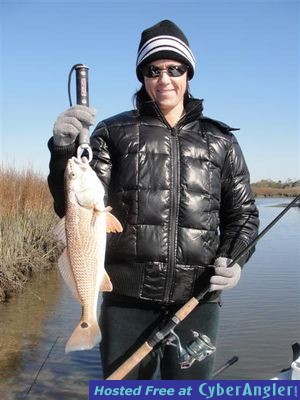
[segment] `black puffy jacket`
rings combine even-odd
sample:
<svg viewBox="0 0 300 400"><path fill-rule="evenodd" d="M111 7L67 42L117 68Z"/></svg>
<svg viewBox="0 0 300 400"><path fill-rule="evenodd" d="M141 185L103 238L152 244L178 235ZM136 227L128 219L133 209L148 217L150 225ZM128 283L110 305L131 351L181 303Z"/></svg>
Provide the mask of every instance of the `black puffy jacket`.
<svg viewBox="0 0 300 400"><path fill-rule="evenodd" d="M109 234L106 257L106 269L111 278L115 294L163 303L184 302L207 285L213 270L210 266L218 255L233 258L255 238L258 228L258 214L250 187L248 170L243 155L230 127L222 123L202 116L202 102L194 98L187 103L185 115L174 128L170 127L154 102L147 102L139 113L135 110L117 115L98 124L91 138L93 157L91 164L106 188L108 198L106 203L113 207L113 212L123 225L124 231L120 234ZM56 148L50 139L49 146L52 155L50 165L49 186L55 201L55 209L60 216L64 215L63 192L63 172L66 161L75 152L75 145L64 148ZM241 266L250 256L249 252L240 262ZM209 293L207 300L217 297Z"/></svg>

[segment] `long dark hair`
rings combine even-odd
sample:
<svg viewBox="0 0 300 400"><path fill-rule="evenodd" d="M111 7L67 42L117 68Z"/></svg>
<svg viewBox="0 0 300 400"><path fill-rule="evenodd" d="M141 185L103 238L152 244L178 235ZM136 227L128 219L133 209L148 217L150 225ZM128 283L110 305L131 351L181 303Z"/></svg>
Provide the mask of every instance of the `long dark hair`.
<svg viewBox="0 0 300 400"><path fill-rule="evenodd" d="M144 84L143 83L141 87L133 96L133 102L134 106L138 112L139 112L145 103L145 102L150 101L151 101L151 99L147 92ZM193 97L190 92L188 83L187 86L187 88L184 97L184 107L190 98L191 100Z"/></svg>

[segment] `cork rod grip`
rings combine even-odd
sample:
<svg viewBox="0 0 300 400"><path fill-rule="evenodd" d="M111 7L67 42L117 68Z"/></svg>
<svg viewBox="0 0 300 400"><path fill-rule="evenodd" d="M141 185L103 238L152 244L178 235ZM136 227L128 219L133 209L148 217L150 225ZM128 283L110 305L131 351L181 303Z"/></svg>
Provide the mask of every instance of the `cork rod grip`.
<svg viewBox="0 0 300 400"><path fill-rule="evenodd" d="M189 301L176 312L175 316L181 321L185 319L187 315L189 315L193 310L199 303L199 301L194 297L192 297Z"/></svg>
<svg viewBox="0 0 300 400"><path fill-rule="evenodd" d="M140 348L115 371L105 380L122 380L135 366L139 364L141 360L142 360L147 356L145 355L149 354L152 350L153 349L146 341Z"/></svg>

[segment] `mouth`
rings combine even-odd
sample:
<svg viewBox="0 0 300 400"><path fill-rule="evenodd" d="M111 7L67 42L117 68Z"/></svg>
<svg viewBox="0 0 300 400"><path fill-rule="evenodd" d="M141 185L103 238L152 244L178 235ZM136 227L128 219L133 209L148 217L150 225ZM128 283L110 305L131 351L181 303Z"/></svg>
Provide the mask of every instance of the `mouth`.
<svg viewBox="0 0 300 400"><path fill-rule="evenodd" d="M160 93L166 93L175 91L175 89L158 89L157 92Z"/></svg>
<svg viewBox="0 0 300 400"><path fill-rule="evenodd" d="M170 97L174 95L175 94L175 90L173 89L165 89L161 90L158 90L157 92L157 96L160 97L164 98L165 97Z"/></svg>

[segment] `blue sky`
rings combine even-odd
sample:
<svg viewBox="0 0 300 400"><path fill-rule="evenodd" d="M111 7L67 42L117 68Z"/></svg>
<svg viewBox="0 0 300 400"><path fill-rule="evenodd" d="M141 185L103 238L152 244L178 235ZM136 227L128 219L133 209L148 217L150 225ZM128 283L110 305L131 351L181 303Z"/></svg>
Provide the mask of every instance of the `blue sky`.
<svg viewBox="0 0 300 400"><path fill-rule="evenodd" d="M132 108L132 95L140 86L135 74L135 62L141 31L162 19L171 19L179 25L189 39L191 47L197 60L196 74L190 84L192 95L204 99L205 115L241 129L236 134L248 164L252 182L265 178L276 180L300 179L299 106L299 2L286 0L192 1L115 1L37 0L27 1L1 0L2 38L1 139L1 153L4 164L14 164L17 169L30 166L46 175L48 170L49 155L46 142L52 134L53 124L58 114L68 108L67 79L71 66L76 63L84 63L90 67L90 104L98 110L97 121Z"/></svg>

